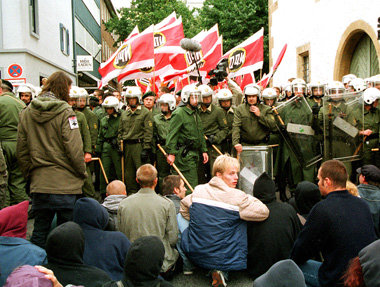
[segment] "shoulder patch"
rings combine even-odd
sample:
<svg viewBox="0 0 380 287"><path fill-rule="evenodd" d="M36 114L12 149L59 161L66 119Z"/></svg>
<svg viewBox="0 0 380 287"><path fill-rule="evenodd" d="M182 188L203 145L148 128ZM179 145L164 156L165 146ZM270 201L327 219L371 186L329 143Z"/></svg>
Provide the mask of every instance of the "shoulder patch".
<svg viewBox="0 0 380 287"><path fill-rule="evenodd" d="M94 125L94 129L97 129L98 127L96 123Z"/></svg>
<svg viewBox="0 0 380 287"><path fill-rule="evenodd" d="M223 118L223 121L225 125L227 125L227 121L226 118Z"/></svg>
<svg viewBox="0 0 380 287"><path fill-rule="evenodd" d="M75 129L79 128L78 121L76 116L71 116L73 117L69 117L69 121L70 129Z"/></svg>
<svg viewBox="0 0 380 287"><path fill-rule="evenodd" d="M153 126L152 121L149 121L149 126L152 127Z"/></svg>

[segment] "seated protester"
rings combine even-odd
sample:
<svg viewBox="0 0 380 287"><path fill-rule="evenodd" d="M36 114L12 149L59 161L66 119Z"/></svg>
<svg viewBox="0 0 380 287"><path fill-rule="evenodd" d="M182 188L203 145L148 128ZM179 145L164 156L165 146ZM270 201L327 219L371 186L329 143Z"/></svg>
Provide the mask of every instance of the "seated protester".
<svg viewBox="0 0 380 287"><path fill-rule="evenodd" d="M360 197L359 194L357 187L355 184L348 180L346 184L346 188L349 193L354 196L359 197Z"/></svg>
<svg viewBox="0 0 380 287"><path fill-rule="evenodd" d="M351 287L360 287L364 286L369 287L375 287L380 286L380 240L376 240L376 241L372 243L364 248L359 252L358 256L352 259L349 264L346 272L344 275L344 286Z"/></svg>
<svg viewBox="0 0 380 287"><path fill-rule="evenodd" d="M185 230L180 223L180 229L182 231L182 238L181 247L190 260L200 267L211 270L213 281L212 286L226 286L225 279L228 276L227 271L242 270L247 268L247 244L246 221L264 221L269 215L269 210L263 203L256 198L243 192L235 188L238 180L238 174L240 167L238 160L227 155L220 155L215 161L213 168L213 178L206 184L198 185L195 189L193 193L185 197L181 202L181 206L180 213L185 219L190 220L189 225Z"/></svg>
<svg viewBox="0 0 380 287"><path fill-rule="evenodd" d="M109 215L109 221L106 230L114 231L118 230L117 219L117 213L119 206L120 202L127 197L126 188L125 184L122 181L118 180L114 180L107 185L106 190L106 197L102 205L105 207Z"/></svg>
<svg viewBox="0 0 380 287"><path fill-rule="evenodd" d="M361 249L376 240L375 230L369 207L363 200L348 193L346 189L346 184L348 177L345 165L341 162L337 160L328 160L323 163L319 169L318 174L318 185L322 196L326 197L324 200L316 204L311 211L303 228L299 234L292 250L290 258L296 262L304 273L305 279L307 284L313 286L335 286L343 283L342 277L349 261L356 256ZM309 259L316 257L320 252L324 259L323 263Z"/></svg>
<svg viewBox="0 0 380 287"><path fill-rule="evenodd" d="M29 204L27 200L20 203L0 210L0 286L3 286L8 276L16 267L27 264L30 265L38 265L47 263L46 254L45 250L33 244L29 241L25 239L26 237L28 214L28 208Z"/></svg>
<svg viewBox="0 0 380 287"><path fill-rule="evenodd" d="M294 208L300 217L301 223L304 224L309 213L313 206L321 200L321 194L317 185L308 181L302 181L297 184L293 197L289 200L289 204Z"/></svg>
<svg viewBox="0 0 380 287"><path fill-rule="evenodd" d="M255 279L263 274L275 263L288 258L293 245L302 226L296 212L289 204L276 201L276 187L274 181L264 172L255 181L253 189L253 195L267 206L269 210L269 216L265 221L259 222L247 222L248 247L247 268L249 275Z"/></svg>
<svg viewBox="0 0 380 287"><path fill-rule="evenodd" d="M359 174L359 185L357 186L359 195L368 205L370 209L374 223L376 231L378 237L380 237L380 169L373 165L365 165L362 167L357 169L357 173Z"/></svg>
<svg viewBox="0 0 380 287"><path fill-rule="evenodd" d="M103 287L118 287L122 286L127 287L143 286L150 287L154 287L158 286L163 287L172 287L170 283L159 278L160 271L164 260L165 248L160 238L153 236L144 236L133 242L128 252L124 268L124 275L122 280L117 282L109 282L103 285Z"/></svg>
<svg viewBox="0 0 380 287"><path fill-rule="evenodd" d="M111 280L105 271L102 270L93 266L85 265L83 262L83 258L85 243L84 233L79 225L70 221L60 225L50 232L47 238L46 249L48 263L43 266L53 271L59 282L64 286L69 284L95 287L100 286Z"/></svg>
<svg viewBox="0 0 380 287"><path fill-rule="evenodd" d="M174 204L176 209L176 214L180 213L179 212L180 206L180 201L184 198L186 194L186 190L187 190L184 184L184 182L179 175L167 175L163 180L162 192L165 197L173 201Z"/></svg>
<svg viewBox="0 0 380 287"><path fill-rule="evenodd" d="M119 230L125 234L132 242L143 236L158 236L162 241L165 247L165 258L161 268L164 278L169 278L173 272L175 264L178 258L178 253L175 247L178 237L178 228L174 205L172 201L155 193L155 188L158 181L156 168L150 164L146 164L137 169L136 175L136 179L142 188L136 193L129 196L120 203L118 214L118 218Z"/></svg>
<svg viewBox="0 0 380 287"><path fill-rule="evenodd" d="M305 280L302 272L296 264L291 259L287 259L278 262L271 267L266 273L262 275L253 282L253 287L306 287Z"/></svg>
<svg viewBox="0 0 380 287"><path fill-rule="evenodd" d="M126 255L130 246L130 243L127 237L122 233L118 231L104 231L109 219L106 209L95 200L91 198L80 198L75 204L73 214L73 221L80 225L84 233L85 241L85 246L83 258L84 263L93 266L95 266L103 270L114 280L121 280L123 273L123 268Z"/></svg>
<svg viewBox="0 0 380 287"><path fill-rule="evenodd" d="M178 223L179 226L184 219L179 213L180 206L180 202L186 195L186 189L184 185L184 181L180 177L179 175L168 175L163 180L162 189L163 195L173 201L174 205L175 205ZM189 260L183 251L180 246L181 242L181 231L178 235L178 240L176 244L177 249L182 259L183 263L183 275L192 275L193 273L194 266ZM185 222L185 226L188 226L187 222Z"/></svg>
<svg viewBox="0 0 380 287"><path fill-rule="evenodd" d="M33 287L63 287L58 281L53 272L41 266L36 266L24 265L15 269L8 277L4 287L18 287L22 286ZM70 285L74 287L76 286Z"/></svg>

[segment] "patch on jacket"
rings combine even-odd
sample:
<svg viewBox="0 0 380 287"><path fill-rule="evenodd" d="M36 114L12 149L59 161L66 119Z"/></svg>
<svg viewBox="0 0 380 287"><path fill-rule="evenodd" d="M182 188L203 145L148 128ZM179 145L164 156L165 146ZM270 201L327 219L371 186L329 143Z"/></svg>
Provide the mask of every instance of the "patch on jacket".
<svg viewBox="0 0 380 287"><path fill-rule="evenodd" d="M69 117L70 130L71 129L75 129L79 128L78 121L76 116L71 116L73 117Z"/></svg>

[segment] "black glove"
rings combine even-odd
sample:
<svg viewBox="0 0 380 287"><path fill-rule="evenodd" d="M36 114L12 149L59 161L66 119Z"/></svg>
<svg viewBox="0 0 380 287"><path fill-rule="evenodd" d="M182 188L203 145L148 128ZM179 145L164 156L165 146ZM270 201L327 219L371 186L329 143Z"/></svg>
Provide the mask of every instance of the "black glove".
<svg viewBox="0 0 380 287"><path fill-rule="evenodd" d="M214 144L216 139L215 140L215 135L210 135L207 140L211 145Z"/></svg>
<svg viewBox="0 0 380 287"><path fill-rule="evenodd" d="M319 113L320 107L317 103L312 106L312 111L313 115L318 115Z"/></svg>
<svg viewBox="0 0 380 287"><path fill-rule="evenodd" d="M141 160L142 164L150 163L150 156L151 150L149 149L143 149L141 153Z"/></svg>

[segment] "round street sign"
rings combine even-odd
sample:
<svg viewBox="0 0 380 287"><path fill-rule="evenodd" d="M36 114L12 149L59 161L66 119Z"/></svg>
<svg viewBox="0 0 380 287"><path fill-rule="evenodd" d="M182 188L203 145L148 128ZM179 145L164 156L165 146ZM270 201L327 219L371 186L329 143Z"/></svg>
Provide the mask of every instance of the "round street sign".
<svg viewBox="0 0 380 287"><path fill-rule="evenodd" d="M17 64L13 64L8 67L8 74L12 77L20 77L22 73L22 67L19 65Z"/></svg>

